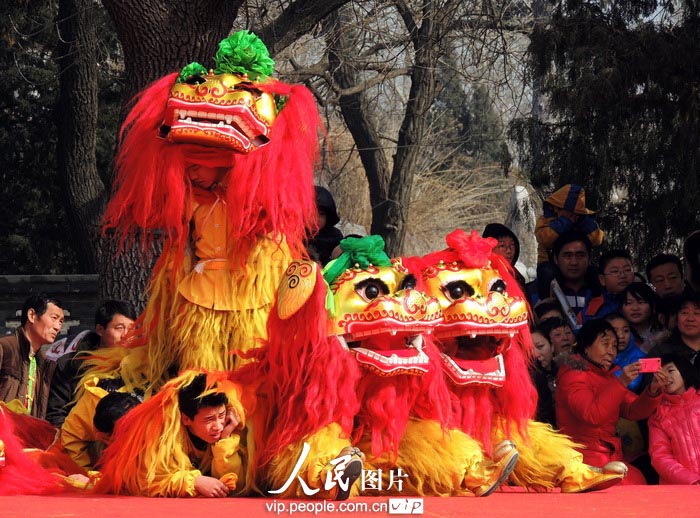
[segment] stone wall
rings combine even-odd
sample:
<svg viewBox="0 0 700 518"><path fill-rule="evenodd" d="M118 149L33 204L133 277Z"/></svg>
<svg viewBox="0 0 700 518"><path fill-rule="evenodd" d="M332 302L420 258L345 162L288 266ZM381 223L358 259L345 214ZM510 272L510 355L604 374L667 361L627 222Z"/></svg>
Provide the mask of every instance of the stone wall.
<svg viewBox="0 0 700 518"><path fill-rule="evenodd" d="M21 308L24 301L29 295L43 292L60 300L66 316L61 336L74 335L82 329L94 329L94 315L98 300L98 275L0 275L0 335L11 334L20 323Z"/></svg>

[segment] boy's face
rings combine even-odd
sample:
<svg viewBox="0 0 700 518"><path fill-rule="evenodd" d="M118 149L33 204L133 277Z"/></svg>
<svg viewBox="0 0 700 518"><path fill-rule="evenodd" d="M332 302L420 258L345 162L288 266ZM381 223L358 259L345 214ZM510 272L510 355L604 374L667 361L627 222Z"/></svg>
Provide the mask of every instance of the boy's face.
<svg viewBox="0 0 700 518"><path fill-rule="evenodd" d="M630 284L634 281L634 273L631 261L625 258L612 258L606 265L605 270L599 277L600 284L610 293L616 294L620 293Z"/></svg>
<svg viewBox="0 0 700 518"><path fill-rule="evenodd" d="M209 444L214 444L220 439L225 425L227 409L224 404L216 407L210 407L200 408L197 414L192 419L183 414L182 417L182 422L188 429L190 433Z"/></svg>
<svg viewBox="0 0 700 518"><path fill-rule="evenodd" d="M510 237L508 236L498 237L498 244L494 247L493 252L506 258L509 264L512 264L515 257L515 252L516 248L515 241Z"/></svg>
<svg viewBox="0 0 700 518"><path fill-rule="evenodd" d="M100 337L101 347L110 347L124 345L123 341L128 332L133 328L134 321L124 315L117 313L112 318L106 327L99 324L96 327L96 332Z"/></svg>

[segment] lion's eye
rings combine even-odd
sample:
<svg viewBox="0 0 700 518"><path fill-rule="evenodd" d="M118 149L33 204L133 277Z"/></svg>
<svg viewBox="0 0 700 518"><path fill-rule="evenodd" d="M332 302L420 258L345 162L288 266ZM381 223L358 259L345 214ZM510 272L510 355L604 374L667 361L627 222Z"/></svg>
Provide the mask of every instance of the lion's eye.
<svg viewBox="0 0 700 518"><path fill-rule="evenodd" d="M416 279L414 275L410 274L405 277L403 281L401 282L400 289L415 289L416 287Z"/></svg>
<svg viewBox="0 0 700 518"><path fill-rule="evenodd" d="M380 280L376 279L366 279L357 285L355 289L357 293L367 301L373 300L381 296L389 295L388 287Z"/></svg>
<svg viewBox="0 0 700 518"><path fill-rule="evenodd" d="M184 81L186 84L193 85L197 85L202 84L206 82L206 78L200 75L191 75Z"/></svg>
<svg viewBox="0 0 700 518"><path fill-rule="evenodd" d="M454 281L445 285L442 289L446 296L452 300L458 300L463 298L467 296L472 296L474 293L474 289L468 284L464 281Z"/></svg>
<svg viewBox="0 0 700 518"><path fill-rule="evenodd" d="M506 286L505 282L501 279L493 279L489 284L489 291L492 292L497 292L503 294L506 292Z"/></svg>

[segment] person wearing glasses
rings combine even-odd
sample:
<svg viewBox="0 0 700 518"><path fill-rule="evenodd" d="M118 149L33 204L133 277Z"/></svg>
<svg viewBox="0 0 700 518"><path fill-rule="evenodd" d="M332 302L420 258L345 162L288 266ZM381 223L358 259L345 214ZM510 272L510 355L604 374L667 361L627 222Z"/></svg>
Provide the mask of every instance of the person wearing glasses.
<svg viewBox="0 0 700 518"><path fill-rule="evenodd" d="M623 290L634 281L634 270L631 255L626 250L618 249L613 249L602 254L599 263L599 281L602 288L602 294L591 299L586 307L578 315L579 323L585 323L590 320L604 317L608 314L621 311Z"/></svg>

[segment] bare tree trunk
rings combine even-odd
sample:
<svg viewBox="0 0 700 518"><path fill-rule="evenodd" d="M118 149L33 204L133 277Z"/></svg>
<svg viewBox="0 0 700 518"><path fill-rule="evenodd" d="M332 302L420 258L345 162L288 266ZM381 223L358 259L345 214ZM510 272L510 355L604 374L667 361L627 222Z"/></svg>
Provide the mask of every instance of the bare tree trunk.
<svg viewBox="0 0 700 518"><path fill-rule="evenodd" d="M149 83L167 74L180 69L192 61L197 61L206 67L212 63L218 42L229 34L243 0L120 0L103 0L103 4L114 23L124 51L125 74L128 79L124 95L129 99Z"/></svg>
<svg viewBox="0 0 700 518"><path fill-rule="evenodd" d="M387 252L390 256L402 255L412 189L425 132L426 117L436 95L437 87L435 74L439 52L440 33L450 10L449 3L439 6L431 0L425 0L423 4L422 21L420 27L415 27L412 19L406 23L412 38L414 50L414 64L411 74L411 87L404 118L400 129L396 153L386 201L380 207L380 214L372 223L372 233L377 232L384 236ZM403 13L404 21L410 13Z"/></svg>
<svg viewBox="0 0 700 518"><path fill-rule="evenodd" d="M95 156L98 107L97 40L93 2L89 0L61 0L59 4L57 28L59 36L56 58L60 73L60 90L55 114L57 127L57 167L64 194L68 200L67 212L70 227L69 232L76 247L81 273L93 273L97 270L98 258L100 254L99 239L99 222L105 188L97 173Z"/></svg>
<svg viewBox="0 0 700 518"><path fill-rule="evenodd" d="M368 183L373 222L382 218L382 204L387 200L390 174L390 164L382 146L377 128L368 116L369 110L362 91L348 95L340 95L339 104L343 118L356 144ZM329 65L336 86L341 89L348 89L357 85L359 81L356 67L352 64L355 57L353 40L356 36L354 30L350 30L345 19L344 8L330 17L331 30L328 37L329 42ZM376 233L373 227L372 233Z"/></svg>

